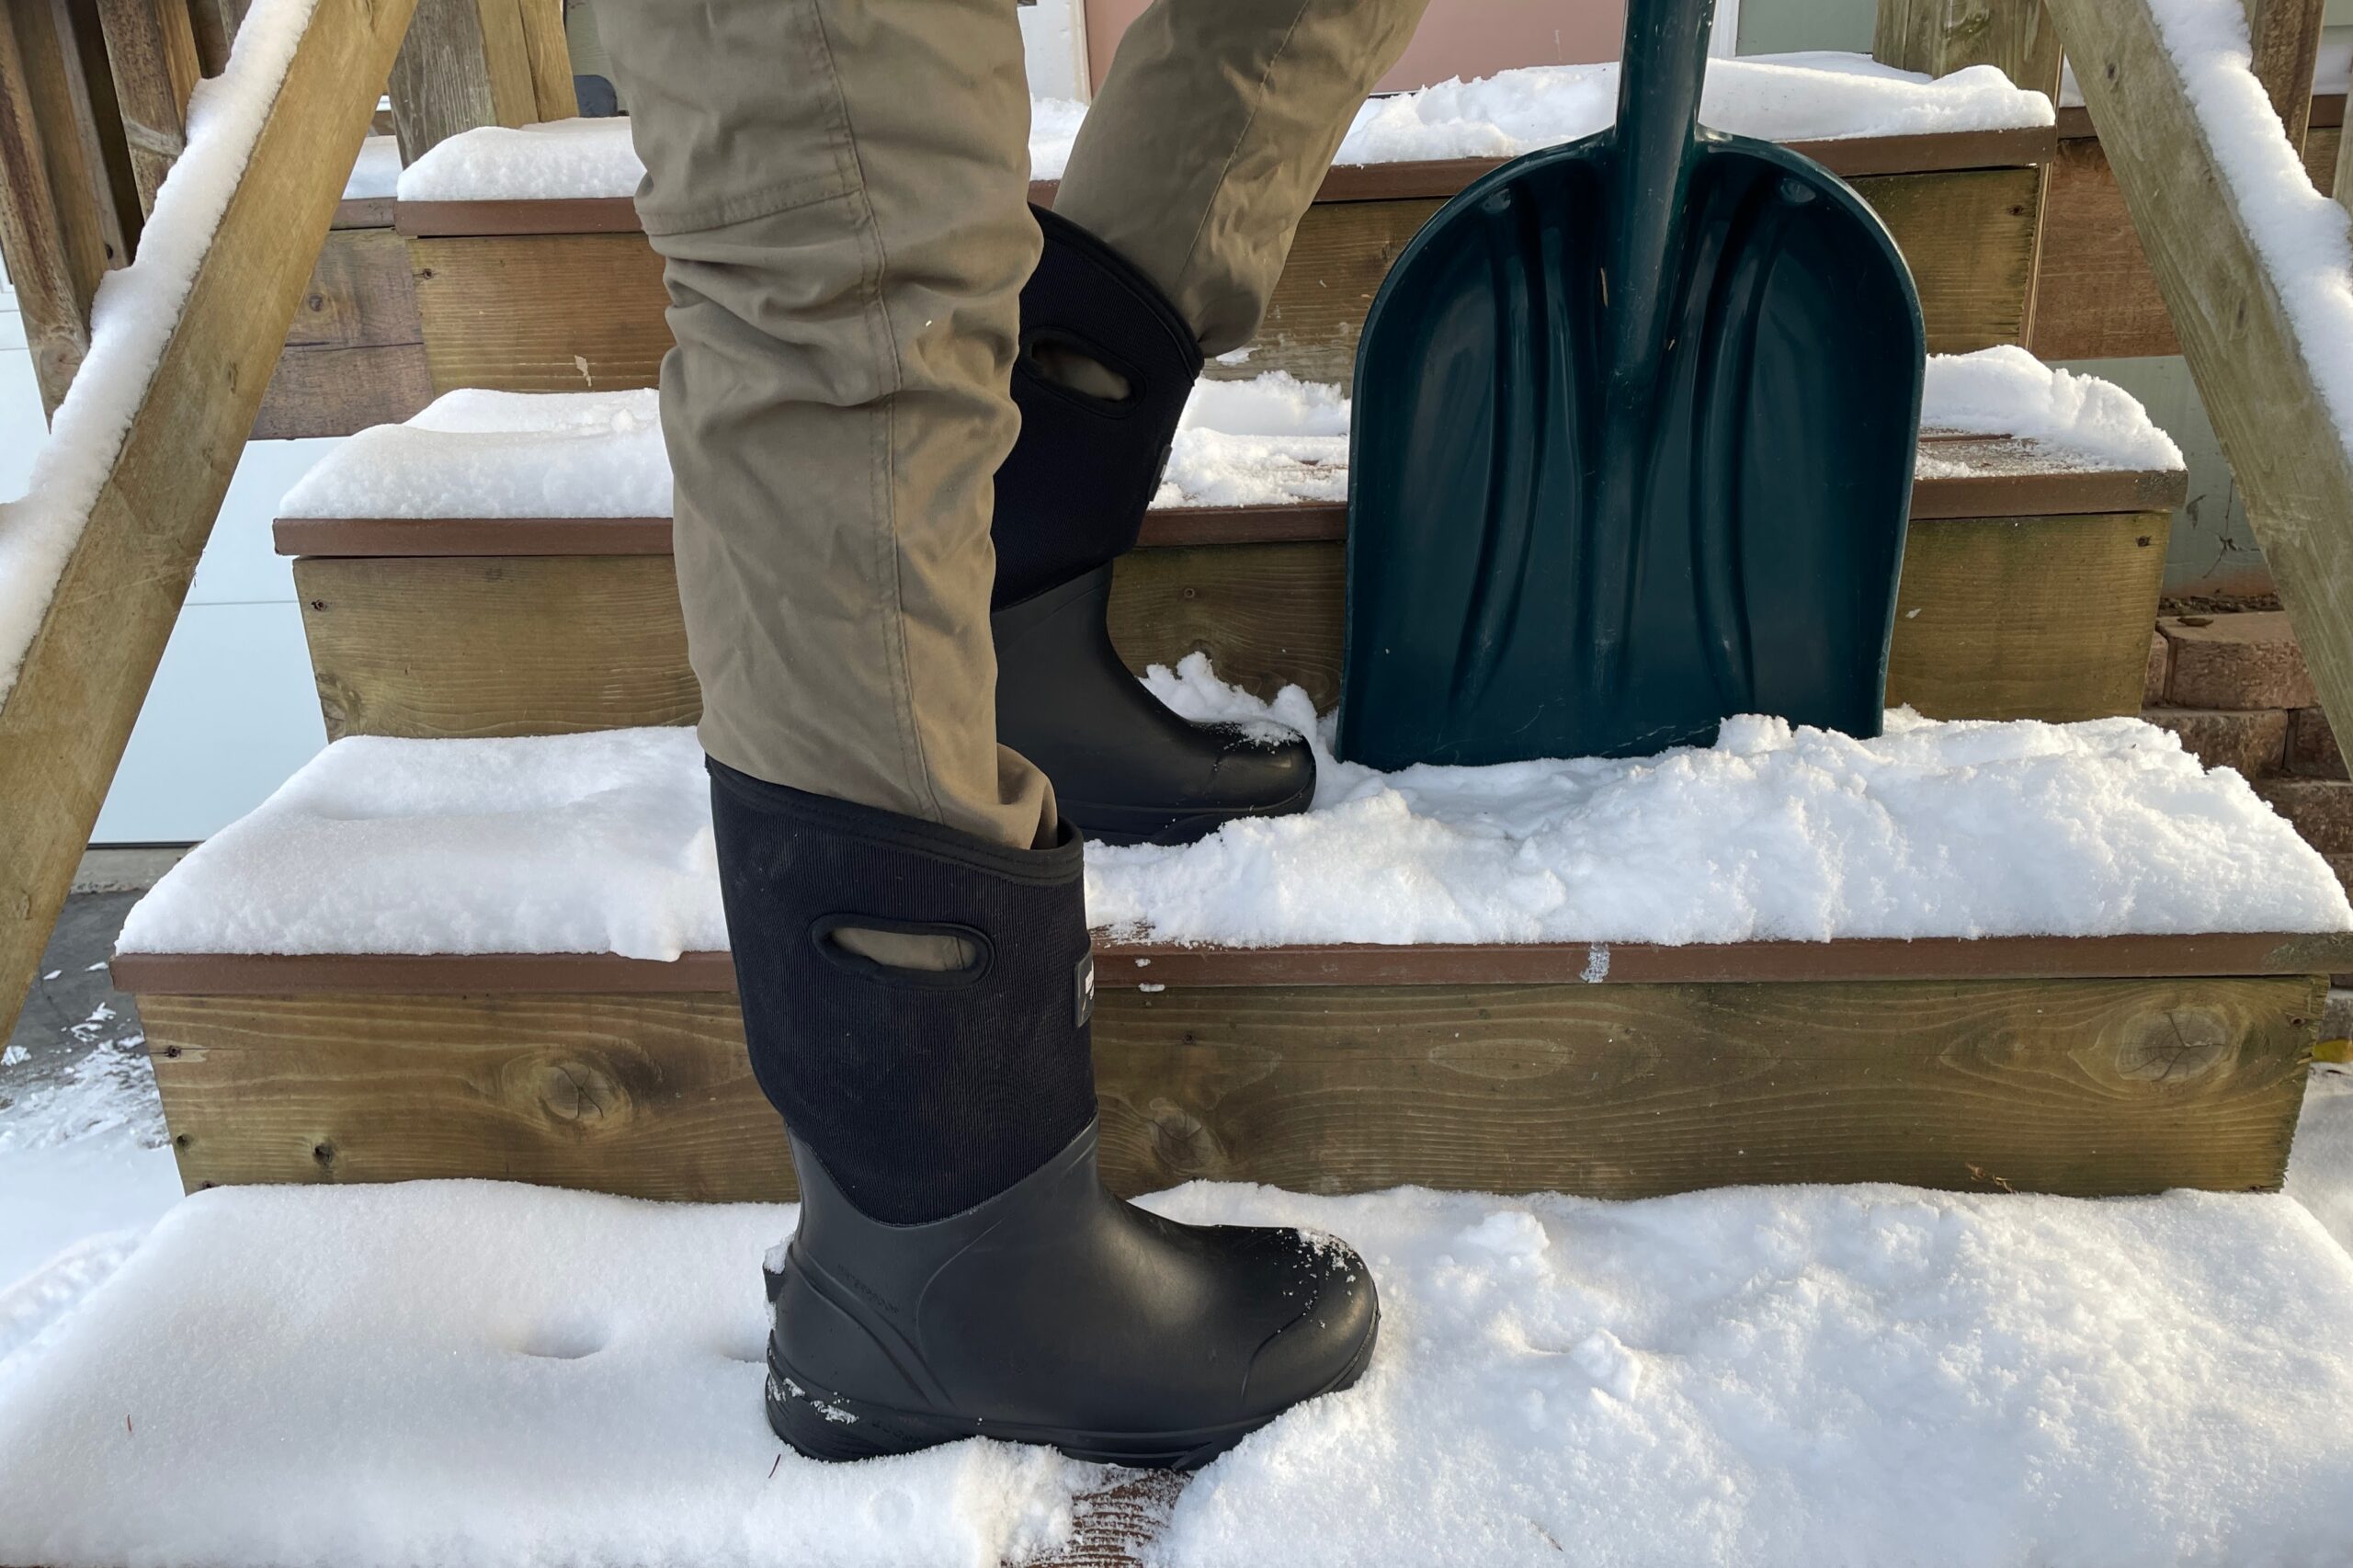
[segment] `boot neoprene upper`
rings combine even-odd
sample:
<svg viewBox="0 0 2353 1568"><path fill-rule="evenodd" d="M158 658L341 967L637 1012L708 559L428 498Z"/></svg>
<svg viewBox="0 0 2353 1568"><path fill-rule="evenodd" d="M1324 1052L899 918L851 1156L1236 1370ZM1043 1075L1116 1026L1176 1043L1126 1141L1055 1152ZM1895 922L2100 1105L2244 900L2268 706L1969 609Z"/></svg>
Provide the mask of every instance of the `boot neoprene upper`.
<svg viewBox="0 0 2353 1568"><path fill-rule="evenodd" d="M901 1452L977 1435L1055 1445L1076 1457L1132 1465L1199 1465L1299 1401L1353 1383L1372 1353L1379 1312L1370 1270L1341 1243L1291 1230L1182 1226L1113 1199L1100 1183L1089 1046L1093 990L1077 843L1039 852L1006 848L931 824L754 780L713 763L713 808L722 879L754 1071L790 1124L803 1199L800 1226L767 1289L774 1311L767 1409L777 1432L813 1458L847 1459ZM885 966L847 953L832 938L851 928L959 937L974 956L964 969L945 973Z"/></svg>
<svg viewBox="0 0 2353 1568"><path fill-rule="evenodd" d="M1313 796L1313 755L1302 739L1267 741L1232 726L1178 720L1140 686L1120 657L1107 627L1113 561L1134 546L1203 359L1191 328L1149 278L1081 227L1039 209L1044 253L1021 298L1022 346L1011 383L1022 421L1019 437L996 476L994 539L998 561L992 616L998 663L998 738L1036 763L1054 783L1062 812L1087 835L1113 842L1187 843L1235 818L1303 811ZM1128 383L1125 398L1100 397L1047 375L1034 353L1043 344L1097 361Z"/></svg>

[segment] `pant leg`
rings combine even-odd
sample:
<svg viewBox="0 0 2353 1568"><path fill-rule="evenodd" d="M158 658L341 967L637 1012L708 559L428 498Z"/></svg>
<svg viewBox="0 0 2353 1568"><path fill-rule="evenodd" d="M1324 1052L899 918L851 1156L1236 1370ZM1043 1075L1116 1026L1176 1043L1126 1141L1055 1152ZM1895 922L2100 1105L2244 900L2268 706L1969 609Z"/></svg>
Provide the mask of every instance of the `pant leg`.
<svg viewBox="0 0 2353 1568"><path fill-rule="evenodd" d="M599 0L599 28L631 106L633 138L648 171L637 199L648 235L664 258L675 347L663 362L661 407L676 485L676 554L690 655L704 698L700 739L712 756L755 778L907 814L1025 848L1052 829L1052 797L1042 774L996 743L990 628L992 478L1017 432L1008 376L1017 334L1017 295L1041 244L1026 206L1029 97L1011 0Z"/></svg>
<svg viewBox="0 0 2353 1568"><path fill-rule="evenodd" d="M1192 323L1210 355L1241 347L1255 335L1297 228L1358 107L1408 44L1427 0L1156 0L1122 38L1110 72L1082 125L1055 202L1055 210L1106 240L1154 279Z"/></svg>

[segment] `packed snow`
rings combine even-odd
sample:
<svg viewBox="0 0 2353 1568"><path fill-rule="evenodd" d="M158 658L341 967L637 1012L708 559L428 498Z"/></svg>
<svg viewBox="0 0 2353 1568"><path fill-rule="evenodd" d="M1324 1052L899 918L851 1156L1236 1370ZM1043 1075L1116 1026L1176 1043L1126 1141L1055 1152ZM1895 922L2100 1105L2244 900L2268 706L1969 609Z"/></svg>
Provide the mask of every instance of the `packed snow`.
<svg viewBox="0 0 2353 1568"><path fill-rule="evenodd" d="M157 193L132 265L106 274L92 305L90 346L35 458L25 496L0 506L0 701L12 689L47 606L153 379L204 255L244 168L317 0L255 0L222 75L198 82L188 106L187 143Z"/></svg>
<svg viewBox="0 0 2353 1568"><path fill-rule="evenodd" d="M2018 88L1993 66L1975 67L1937 79L1880 64L1859 53L1810 52L1710 60L1701 111L1706 124L1729 132L1786 142L2031 128L2053 124L2054 111L2044 95ZM1606 128L1614 119L1619 67L1614 63L1528 67L1372 99L1358 112L1335 160L1341 164L1379 164L1471 157L1506 157L1579 138ZM448 138L402 173L397 192L403 200L536 199L632 196L643 173L624 119L581 119L518 128L484 127ZM1033 179L1062 177L1086 108L1063 99L1034 99L1029 148Z"/></svg>
<svg viewBox="0 0 2353 1568"><path fill-rule="evenodd" d="M2151 10L2228 186L2228 196L2253 237L2263 267L2279 293L2287 316L2343 446L2353 456L2353 220L2345 207L2318 192L2252 69L2246 11L2238 0L2152 0Z"/></svg>
<svg viewBox="0 0 2353 1568"><path fill-rule="evenodd" d="M1627 1204L1406 1191L1339 1199L1197 1184L1147 1201L1182 1221L1307 1225L1347 1236L1367 1255L1383 1293L1383 1336L1361 1384L1290 1413L1192 1481L1151 1555L1168 1567L1389 1562L1408 1540L1416 1562L1949 1565L2317 1562L2353 1555L2353 1499L2325 1436L2353 1404L2353 1351L2336 1327L2353 1262L2292 1199L2188 1193L2103 1203L1876 1187L1736 1189ZM765 1315L756 1261L795 1221L789 1207L688 1207L483 1183L211 1190L185 1200L35 1356L0 1372L0 1560L70 1568L234 1562L278 1568L503 1568L514 1562L995 1564L1064 1540L1077 1497L1116 1473L983 1440L855 1467L804 1462L768 1436L760 1415Z"/></svg>
<svg viewBox="0 0 2353 1568"><path fill-rule="evenodd" d="M2099 378L2044 364L2021 347L2000 346L1968 354L1928 356L1924 378L1922 424L1927 429L2018 437L2089 466L2132 470L2180 471L2187 466L2180 449L2129 392Z"/></svg>
<svg viewBox="0 0 2353 1568"><path fill-rule="evenodd" d="M672 515L671 476L654 392L525 393L467 389L447 392L405 424L375 426L336 445L282 500L278 515L292 517L659 517ZM1347 497L1350 400L1340 388L1277 372L1198 384L1183 415L1155 507L1343 502ZM2181 452L2131 396L2108 381L2045 366L2024 350L2009 347L1928 358L1921 421L1927 431L2016 436L2039 443L2038 463L2072 469L2181 469ZM1929 444L1916 457L1923 478L1969 472Z"/></svg>
<svg viewBox="0 0 2353 1568"><path fill-rule="evenodd" d="M1178 712L1311 733L1320 769L1314 808L1295 817L1234 823L1193 846L1088 848L1087 903L1097 925L1169 941L1252 946L1298 942L1653 942L2353 929L2353 910L2327 865L2234 771L2206 772L2173 734L2130 718L2076 723L1931 722L1896 711L1881 739L1861 740L1755 716L1728 721L1717 744L1632 761L1575 760L1381 773L1332 757L1329 727L1293 687L1270 704L1221 683L1199 653L1148 684ZM488 741L347 737L326 749L261 807L188 855L131 912L122 950L257 953L608 952L656 960L725 947L701 754L683 727Z"/></svg>

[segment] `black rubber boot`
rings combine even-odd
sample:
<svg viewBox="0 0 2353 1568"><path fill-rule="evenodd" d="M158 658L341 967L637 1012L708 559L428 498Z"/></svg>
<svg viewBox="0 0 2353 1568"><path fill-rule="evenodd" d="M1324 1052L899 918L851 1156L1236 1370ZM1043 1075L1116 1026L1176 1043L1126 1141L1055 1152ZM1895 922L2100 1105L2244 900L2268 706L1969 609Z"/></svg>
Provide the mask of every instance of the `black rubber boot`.
<svg viewBox="0 0 2353 1568"><path fill-rule="evenodd" d="M1305 740L1257 741L1231 724L1195 724L1176 718L1140 686L1120 658L1105 625L1111 562L1134 546L1147 508L1161 482L1180 416L1204 361L1190 327L1153 282L1099 239L1046 210L1036 210L1045 239L1041 260L1021 296L1021 350L1013 373L1013 397L1023 416L1019 438L995 477L995 628L999 739L1034 761L1054 784L1061 812L1087 835L1114 843L1189 843L1232 819L1303 811L1313 796L1314 762ZM1045 374L1034 355L1044 345L1092 358L1126 381L1130 395L1115 401L1078 390Z"/></svg>
<svg viewBox="0 0 2353 1568"><path fill-rule="evenodd" d="M1088 1026L1094 992L1076 839L1045 851L1012 850L913 820L757 781L713 764L713 810L722 879L754 1071L789 1122L803 1199L800 1227L767 1285L774 1313L767 1403L773 1429L804 1455L836 1460L904 1452L975 1435L1052 1445L1077 1458L1128 1465L1191 1467L1205 1462L1299 1401L1351 1385L1370 1358L1380 1313L1370 1272L1344 1244L1287 1229L1181 1226L1114 1199L1099 1182ZM972 959L947 973L891 968L853 955L832 938L851 928L960 937Z"/></svg>

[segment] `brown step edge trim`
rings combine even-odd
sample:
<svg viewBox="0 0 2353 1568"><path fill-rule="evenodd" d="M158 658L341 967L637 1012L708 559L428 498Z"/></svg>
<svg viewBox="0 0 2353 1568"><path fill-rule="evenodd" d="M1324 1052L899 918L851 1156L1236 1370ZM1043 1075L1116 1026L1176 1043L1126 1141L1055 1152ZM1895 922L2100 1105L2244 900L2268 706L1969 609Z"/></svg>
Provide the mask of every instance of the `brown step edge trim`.
<svg viewBox="0 0 2353 1568"><path fill-rule="evenodd" d="M380 198L347 199L340 201L331 221L333 230L393 227L395 201L392 197Z"/></svg>
<svg viewBox="0 0 2353 1568"><path fill-rule="evenodd" d="M2353 971L2353 934L2259 934L1782 941L1672 947L1635 944L1425 945L1299 945L1257 949L1189 947L1097 937L1097 989L1149 985L1196 987L1507 985L1586 983L1654 984L2261 976ZM668 962L594 954L353 955L118 954L111 962L114 985L131 994L464 994L476 993L727 994L735 990L730 955L699 951Z"/></svg>
<svg viewBox="0 0 2353 1568"><path fill-rule="evenodd" d="M2314 93L2312 101L2308 128L2314 130L2336 128L2344 124L2347 94L2340 93ZM2057 111L2056 137L2062 141L2096 140L2097 133L2086 107L2061 107Z"/></svg>
<svg viewBox="0 0 2353 1568"><path fill-rule="evenodd" d="M2051 126L1994 130L1795 142L1785 145L1844 177L1951 172L1969 169L2032 166L2050 162L2058 138ZM633 233L642 228L631 197L402 201L396 205L395 224L401 233L412 237L482 237L529 234ZM1463 158L1374 165L1339 165L1330 168L1314 199L1320 203L1446 199L1509 160L1495 158ZM1029 199L1039 206L1052 207L1060 181L1032 181Z"/></svg>
<svg viewBox="0 0 2353 1568"><path fill-rule="evenodd" d="M671 526L668 518L324 518L290 517L275 519L274 547L280 555L320 557L511 557L592 555L665 555L671 552ZM1914 521L2170 511L2187 495L2187 473L2178 471L2073 471L1924 478L1914 487ZM1342 504L1315 502L1262 506L1170 507L1148 512L1138 541L1141 548L1331 541L1346 538L1346 507ZM1958 443L1936 441L1949 450Z"/></svg>

